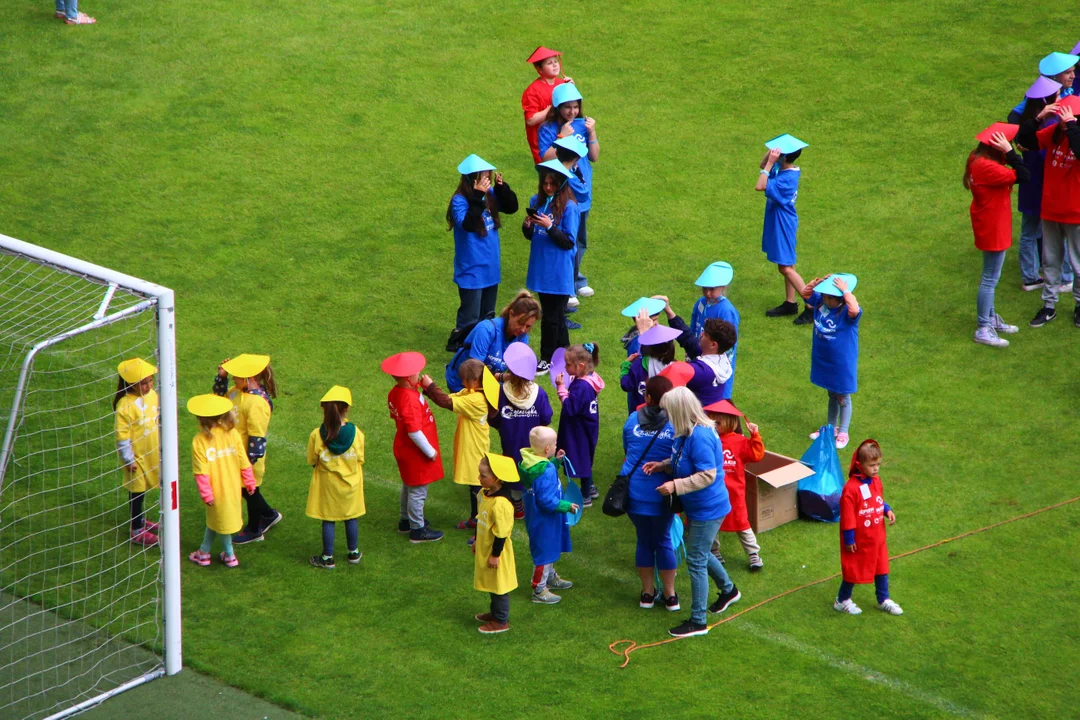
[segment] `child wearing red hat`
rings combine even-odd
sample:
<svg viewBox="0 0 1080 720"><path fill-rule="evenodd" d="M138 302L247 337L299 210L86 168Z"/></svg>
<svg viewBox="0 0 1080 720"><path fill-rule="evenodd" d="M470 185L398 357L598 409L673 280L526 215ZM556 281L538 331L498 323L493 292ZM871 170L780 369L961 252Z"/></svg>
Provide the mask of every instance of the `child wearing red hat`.
<svg viewBox="0 0 1080 720"><path fill-rule="evenodd" d="M542 162L538 144L538 128L545 120L551 108L551 99L554 88L566 82L573 82L571 78L561 76L561 52L540 46L531 55L526 61L533 64L540 76L527 86L522 96L521 101L524 116L527 140L534 159L534 165Z"/></svg>
<svg viewBox="0 0 1080 720"><path fill-rule="evenodd" d="M409 534L410 543L434 542L442 539L444 533L429 527L424 517L424 507L428 492L428 485L443 478L444 472L441 459L436 424L430 408L419 390L420 374L426 364L424 356L417 352L404 352L389 356L381 365L382 371L394 377L395 383L388 396L389 414L397 426L393 449L403 484L401 495L401 513L398 528L399 532Z"/></svg>
<svg viewBox="0 0 1080 720"><path fill-rule="evenodd" d="M884 502L881 480L878 476L882 455L879 444L872 438L863 441L853 455L849 471L849 479L842 490L840 523L842 582L833 608L839 612L856 615L863 611L851 600L854 585L874 583L878 609L891 615L901 615L904 611L889 596L889 562L886 538L885 519L895 525L895 515L889 505Z"/></svg>
<svg viewBox="0 0 1080 720"><path fill-rule="evenodd" d="M731 505L731 511L724 519L719 531L736 533L748 557L750 572L757 572L763 567L758 543L748 518L745 497L746 490L745 463L763 460L765 450L758 426L748 421L746 426L750 432L749 438L742 434L739 419L746 416L726 399L703 407L706 413L716 424L716 431L720 437L723 453L724 479ZM718 538L714 541L713 552L723 563Z"/></svg>

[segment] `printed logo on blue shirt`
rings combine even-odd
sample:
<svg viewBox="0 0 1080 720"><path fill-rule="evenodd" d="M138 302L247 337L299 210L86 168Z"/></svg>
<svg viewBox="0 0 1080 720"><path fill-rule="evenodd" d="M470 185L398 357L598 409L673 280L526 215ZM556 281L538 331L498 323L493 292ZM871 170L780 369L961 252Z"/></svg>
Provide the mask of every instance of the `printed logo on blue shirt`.
<svg viewBox="0 0 1080 720"><path fill-rule="evenodd" d="M594 414L592 415L598 414L598 401L594 399L590 404L589 409L589 414Z"/></svg>
<svg viewBox="0 0 1080 720"><path fill-rule="evenodd" d="M674 439L674 433L672 427L666 426L658 433L655 431L648 431L641 429L640 424L635 424L632 432L635 437L642 438L651 438L655 436L657 440Z"/></svg>

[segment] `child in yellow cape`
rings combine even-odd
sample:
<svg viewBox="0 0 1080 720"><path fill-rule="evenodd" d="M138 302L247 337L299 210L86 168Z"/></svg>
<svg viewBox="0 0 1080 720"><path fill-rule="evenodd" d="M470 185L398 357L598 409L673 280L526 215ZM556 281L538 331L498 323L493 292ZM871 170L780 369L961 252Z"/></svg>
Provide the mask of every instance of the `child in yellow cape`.
<svg viewBox="0 0 1080 720"><path fill-rule="evenodd" d="M481 487L475 539L473 550L475 555L474 570L474 589L490 593L490 611L474 616L482 624L478 629L481 634L503 633L509 629L509 593L518 587L511 535L514 522L514 511L509 490L503 484L517 482L520 478L514 461L508 457L488 452L479 462L479 480Z"/></svg>
<svg viewBox="0 0 1080 720"><path fill-rule="evenodd" d="M193 397L187 402L187 409L198 418L200 430L192 440L192 467L201 498L206 505L207 526L201 547L189 555L190 560L199 566L209 566L212 562L210 552L215 537L221 536L223 548L219 558L227 567L234 568L239 564L233 550L232 535L241 530L243 523L240 504L243 486L251 496L256 490L255 477L240 435L234 426L232 401L210 393Z"/></svg>
<svg viewBox="0 0 1080 720"><path fill-rule="evenodd" d="M322 520L323 554L310 557L310 564L317 568L334 569L335 522L344 521L348 551L347 559L350 564L359 564L362 554L358 548L358 518L366 513L363 487L364 435L347 418L352 401L351 390L335 384L321 399L324 422L310 433L307 451L307 462L313 466L306 511L307 516Z"/></svg>
<svg viewBox="0 0 1080 720"><path fill-rule="evenodd" d="M116 445L123 465L125 487L128 491L131 516L130 537L133 544L151 547L158 544L158 523L145 519L143 510L144 496L147 491L159 487L160 477L159 402L154 386L154 377L158 368L137 357L122 361L118 366L119 380L114 400Z"/></svg>

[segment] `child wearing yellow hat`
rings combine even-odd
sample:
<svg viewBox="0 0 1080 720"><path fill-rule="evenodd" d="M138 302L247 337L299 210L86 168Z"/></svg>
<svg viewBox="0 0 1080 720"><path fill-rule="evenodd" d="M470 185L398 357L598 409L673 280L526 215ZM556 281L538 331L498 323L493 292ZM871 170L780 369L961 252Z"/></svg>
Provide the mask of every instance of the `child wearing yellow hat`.
<svg viewBox="0 0 1080 720"><path fill-rule="evenodd" d="M144 496L147 491L159 487L160 477L159 404L153 377L158 368L137 357L122 361L118 367L118 387L114 398L115 430L117 449L123 463L124 485L129 492L130 522L130 537L133 544L150 547L158 544L158 524L144 518L143 508Z"/></svg>
<svg viewBox="0 0 1080 720"><path fill-rule="evenodd" d="M430 376L424 375L421 379L424 392L434 404L457 414L458 420L454 440L454 484L470 486L470 516L456 525L459 530L475 529L480 486L475 469L480 461L490 449L490 435L489 414L498 402L498 383L481 360L469 359L461 364L457 372L464 387L460 391L447 395L435 384ZM493 401L485 395L493 391Z"/></svg>
<svg viewBox="0 0 1080 720"><path fill-rule="evenodd" d="M310 557L310 562L315 568L334 569L335 522L344 521L348 548L347 560L351 564L359 564L362 554L358 548L358 518L366 513L363 488L364 436L347 418L352 401L351 391L346 387L335 385L322 397L323 424L310 433L307 451L308 464L313 466L306 511L307 516L322 520L323 554Z"/></svg>
<svg viewBox="0 0 1080 720"><path fill-rule="evenodd" d="M482 624L478 629L481 634L503 633L509 629L509 593L518 587L511 535L514 522L514 511L509 489L503 484L518 482L520 478L514 461L508 457L487 452L479 462L479 482L483 490L480 494L476 533L473 551L475 555L474 570L474 589L490 593L490 611L474 616Z"/></svg>
<svg viewBox="0 0 1080 720"><path fill-rule="evenodd" d="M283 518L283 514L271 507L261 492L266 466L266 451L268 427L273 410L273 400L276 396L276 384L268 355L243 354L231 359L227 359L219 366L213 387L214 394L227 397L236 409L236 428L242 439L248 460L252 463L257 488L254 493L245 496L248 513L247 527L233 539L239 545L262 541L266 532ZM234 386L229 389L227 381L229 375L233 376Z"/></svg>
<svg viewBox="0 0 1080 720"><path fill-rule="evenodd" d="M207 525L202 545L188 556L190 560L199 566L209 566L211 562L210 552L214 540L218 535L222 538L223 551L218 557L227 567L234 568L239 564L234 552L232 535L240 531L243 525L240 503L243 486L249 496L256 491L256 480L241 437L234 425L233 405L228 399L212 394L194 396L187 402L187 409L198 418L200 430L192 440L192 467L201 498L206 505Z"/></svg>

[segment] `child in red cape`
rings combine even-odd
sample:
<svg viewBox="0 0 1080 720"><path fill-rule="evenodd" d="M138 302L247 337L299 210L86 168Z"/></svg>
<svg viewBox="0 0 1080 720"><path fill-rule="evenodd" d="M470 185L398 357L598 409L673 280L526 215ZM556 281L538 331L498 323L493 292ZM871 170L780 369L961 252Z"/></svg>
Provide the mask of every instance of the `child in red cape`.
<svg viewBox="0 0 1080 720"><path fill-rule="evenodd" d="M544 122L551 107L552 93L555 87L566 82L573 82L571 78L561 77L561 52L542 47L537 48L526 61L533 64L540 76L529 85L523 93L521 100L525 123L526 135L534 160L534 165L543 162L538 147L538 128Z"/></svg>
<svg viewBox="0 0 1080 720"><path fill-rule="evenodd" d="M889 564L886 536L885 519L895 525L895 516L889 505L884 502L881 480L878 476L882 455L879 445L874 439L863 440L853 456L849 471L849 479L842 490L840 523L842 582L833 608L840 612L856 615L863 611L851 600L854 585L874 583L878 609L892 615L901 615L903 611L899 605L890 599L888 582Z"/></svg>
<svg viewBox="0 0 1080 720"><path fill-rule="evenodd" d="M439 448L439 442L434 417L419 389L419 374L427 363L425 357L419 352L403 352L391 356L381 363L382 371L394 377L395 383L388 396L388 410L397 427L393 449L403 484L401 495L401 513L398 528L399 533L408 533L411 544L438 541L444 534L429 527L424 517L424 506L428 492L428 485L443 478L444 474Z"/></svg>
<svg viewBox="0 0 1080 720"><path fill-rule="evenodd" d="M745 463L763 460L765 450L757 425L747 422L747 427L751 434L749 438L742 434L739 419L745 415L726 399L703 407L708 417L716 422L716 430L720 437L723 450L724 481L727 488L732 510L725 518L720 528L722 532L736 532L749 559L749 571L758 572L763 566L755 534L749 522L745 498L746 492ZM713 553L723 562L718 538L714 540Z"/></svg>

